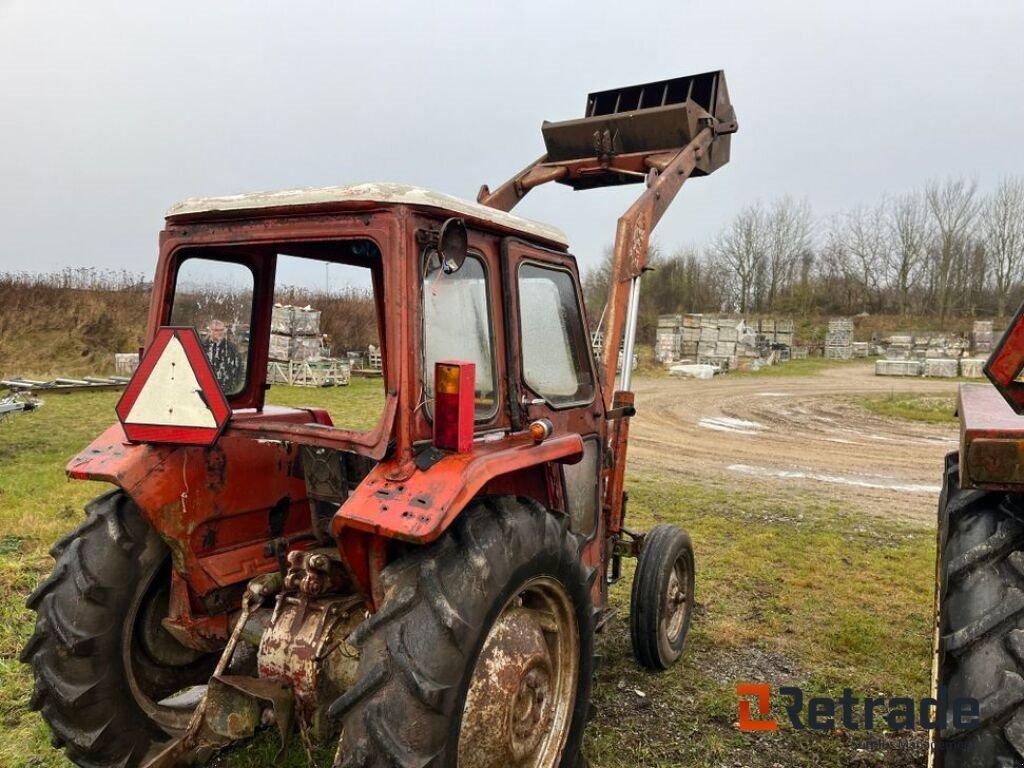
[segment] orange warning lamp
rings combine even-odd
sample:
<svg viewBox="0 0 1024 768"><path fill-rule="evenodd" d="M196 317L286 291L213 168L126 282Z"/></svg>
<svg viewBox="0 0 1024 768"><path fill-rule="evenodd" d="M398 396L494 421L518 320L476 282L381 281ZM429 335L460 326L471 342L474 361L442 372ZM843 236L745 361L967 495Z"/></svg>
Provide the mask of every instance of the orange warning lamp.
<svg viewBox="0 0 1024 768"><path fill-rule="evenodd" d="M460 452L468 452L472 449L474 418L475 363L462 361L438 361L435 365L435 396L433 425L434 429L434 446L439 449Z"/></svg>

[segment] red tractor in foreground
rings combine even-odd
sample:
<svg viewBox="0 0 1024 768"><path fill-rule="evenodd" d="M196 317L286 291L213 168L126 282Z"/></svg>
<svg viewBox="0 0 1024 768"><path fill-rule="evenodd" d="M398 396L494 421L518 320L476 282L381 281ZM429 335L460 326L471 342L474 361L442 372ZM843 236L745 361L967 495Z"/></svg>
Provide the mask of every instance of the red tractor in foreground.
<svg viewBox="0 0 1024 768"><path fill-rule="evenodd" d="M984 370L994 387L980 384L961 384L958 407L961 424L960 451L948 455L939 505L932 698L939 700L974 699L978 704L975 727L958 729L949 724L932 735L929 765L938 768L998 768L1021 765L1024 760L1024 494L1024 357L1024 309L1023 305L989 358Z"/></svg>
<svg viewBox="0 0 1024 768"><path fill-rule="evenodd" d="M694 604L694 554L687 534L667 524L641 535L626 529L625 468L633 397L627 363L616 386L617 361L633 359L640 286L651 232L687 178L710 174L729 160L730 135L737 127L722 72L709 73L591 94L584 118L543 125L547 153L493 192L482 187L476 204L402 185L372 184L188 200L172 208L162 233L144 356L117 409L119 420L67 465L70 478L105 481L114 488L88 505L86 522L54 546L55 569L27 600L39 619L22 657L36 673L31 705L49 722L55 744L80 766L195 765L264 725L338 742L336 766L556 767L577 761L591 693L594 633L609 619L608 586L620 578L622 557L639 557L632 588L631 629L636 659L647 668L666 668L680 657ZM267 405L268 347L275 342L275 288L291 279L287 269L349 270L363 274L374 295L384 389L381 416L367 425L335 425L325 409ZM552 180L580 190L640 182L646 188L618 222L602 359L594 360L575 259L560 231L508 213L530 189ZM228 324L210 313L230 305L235 320Z"/></svg>

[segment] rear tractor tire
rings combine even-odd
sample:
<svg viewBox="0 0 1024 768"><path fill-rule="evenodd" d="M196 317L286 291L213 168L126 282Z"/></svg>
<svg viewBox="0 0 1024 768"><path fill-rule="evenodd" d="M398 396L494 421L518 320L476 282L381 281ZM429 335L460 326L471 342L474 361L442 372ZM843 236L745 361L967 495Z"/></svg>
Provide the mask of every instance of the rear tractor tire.
<svg viewBox="0 0 1024 768"><path fill-rule="evenodd" d="M567 517L550 513L532 500L493 496L472 503L440 540L389 565L382 574L386 595L381 608L355 631L349 641L361 649L357 683L332 705L331 713L344 719L337 765L346 768L389 768L400 765L421 768L569 768L577 764L588 707L593 661L592 605L590 591L598 570L586 568L579 559L583 541L569 531Z"/></svg>
<svg viewBox="0 0 1024 768"><path fill-rule="evenodd" d="M632 585L630 623L632 647L637 661L646 668L665 671L678 660L683 651L694 605L695 583L695 561L691 540L686 532L672 525L658 525L645 536Z"/></svg>
<svg viewBox="0 0 1024 768"><path fill-rule="evenodd" d="M972 697L980 702L980 724L974 729L958 731L951 726L932 734L936 768L959 768L1019 766L1024 758L1024 499L1022 495L961 489L957 453L947 455L944 482L939 504L937 591L937 646L933 685L946 687L950 704L960 697Z"/></svg>
<svg viewBox="0 0 1024 768"><path fill-rule="evenodd" d="M65 748L68 759L81 766L130 768L139 764L150 752L186 726L191 710L158 703L188 686L206 682L217 658L181 646L160 626L160 618L166 615L170 568L169 550L122 491L114 490L87 504L87 521L55 544L50 551L56 562L52 572L27 599L27 606L37 612L36 628L20 657L33 668L35 684L29 704L49 724L54 748Z"/></svg>

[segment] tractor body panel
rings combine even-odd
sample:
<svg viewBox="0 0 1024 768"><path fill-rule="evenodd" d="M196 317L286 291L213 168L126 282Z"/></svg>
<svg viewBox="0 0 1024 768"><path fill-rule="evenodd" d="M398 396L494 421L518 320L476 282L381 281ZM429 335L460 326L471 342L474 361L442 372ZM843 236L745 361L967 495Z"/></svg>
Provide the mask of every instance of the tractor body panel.
<svg viewBox="0 0 1024 768"><path fill-rule="evenodd" d="M986 384L965 384L960 387L958 403L961 425L960 473L961 487L1018 492L1024 491L1024 415L1018 414L996 388Z"/></svg>

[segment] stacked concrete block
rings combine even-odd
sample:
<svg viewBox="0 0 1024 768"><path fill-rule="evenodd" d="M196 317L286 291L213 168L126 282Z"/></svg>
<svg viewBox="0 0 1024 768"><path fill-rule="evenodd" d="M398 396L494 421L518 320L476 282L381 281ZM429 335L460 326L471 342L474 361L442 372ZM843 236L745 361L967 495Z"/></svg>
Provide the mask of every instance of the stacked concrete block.
<svg viewBox="0 0 1024 768"><path fill-rule="evenodd" d="M271 361L304 361L319 357L323 346L320 331L321 312L308 307L303 308L277 304L272 311L269 356Z"/></svg>
<svg viewBox="0 0 1024 768"><path fill-rule="evenodd" d="M972 350L974 354L986 354L991 353L994 341L993 334L993 325L992 321L974 321L971 337L972 345Z"/></svg>
<svg viewBox="0 0 1024 768"><path fill-rule="evenodd" d="M129 353L115 353L114 358L115 373L121 375L132 375L139 365L139 352L131 352Z"/></svg>
<svg viewBox="0 0 1024 768"><path fill-rule="evenodd" d="M829 359L837 359L848 360L853 357L853 344L854 328L852 318L834 318L829 321L825 349L825 357Z"/></svg>
<svg viewBox="0 0 1024 768"><path fill-rule="evenodd" d="M889 338L889 342L886 351L886 357L891 360L906 360L913 357L914 339L912 335L894 335Z"/></svg>
<svg viewBox="0 0 1024 768"><path fill-rule="evenodd" d="M680 327L682 319L680 315L661 315L658 320L656 331L655 352L655 359L660 362L669 363L680 359L681 353L681 338Z"/></svg>
<svg viewBox="0 0 1024 768"><path fill-rule="evenodd" d="M875 374L881 376L920 376L923 370L923 364L918 359L886 359L884 360L877 360L875 364Z"/></svg>
<svg viewBox="0 0 1024 768"><path fill-rule="evenodd" d="M957 359L930 358L925 360L924 365L924 374L926 377L949 378L956 378L959 374L959 366Z"/></svg>
<svg viewBox="0 0 1024 768"><path fill-rule="evenodd" d="M983 367L987 358L963 358L959 360L960 368L960 375L965 378L984 378Z"/></svg>

